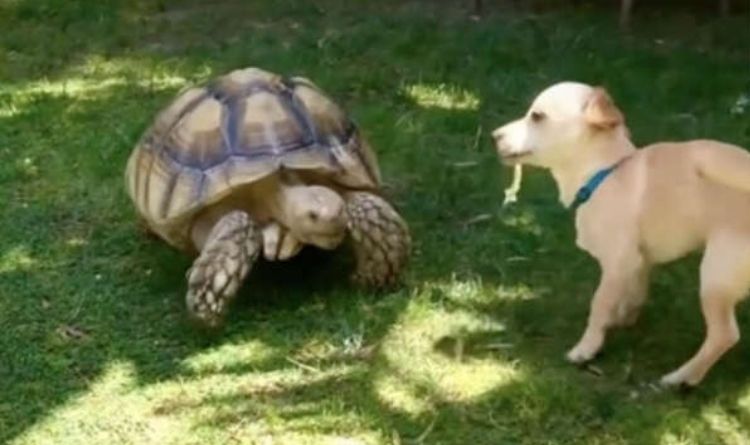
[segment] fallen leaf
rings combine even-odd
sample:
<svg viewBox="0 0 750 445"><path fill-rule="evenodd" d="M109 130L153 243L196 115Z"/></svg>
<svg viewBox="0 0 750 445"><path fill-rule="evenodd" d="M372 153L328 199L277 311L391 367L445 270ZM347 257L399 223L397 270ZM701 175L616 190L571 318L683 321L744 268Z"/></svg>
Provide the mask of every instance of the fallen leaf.
<svg viewBox="0 0 750 445"><path fill-rule="evenodd" d="M492 215L487 213L483 213L485 214L480 214L473 217L469 219L464 222L463 223L464 226L468 226L489 220L492 218Z"/></svg>
<svg viewBox="0 0 750 445"><path fill-rule="evenodd" d="M586 364L584 368L585 371L589 373L598 377L603 376L604 374L603 370L600 368L594 365L590 364Z"/></svg>
<svg viewBox="0 0 750 445"><path fill-rule="evenodd" d="M61 336L66 339L75 340L82 340L88 337L90 335L83 329L75 326L69 325L62 325L57 328L57 333Z"/></svg>

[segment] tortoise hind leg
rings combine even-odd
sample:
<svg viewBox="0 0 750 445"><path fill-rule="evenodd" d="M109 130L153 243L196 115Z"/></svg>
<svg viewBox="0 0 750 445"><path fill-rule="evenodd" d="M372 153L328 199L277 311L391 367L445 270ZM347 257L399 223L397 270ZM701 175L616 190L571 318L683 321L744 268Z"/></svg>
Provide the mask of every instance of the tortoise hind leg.
<svg viewBox="0 0 750 445"><path fill-rule="evenodd" d="M214 224L204 242L200 254L187 274L188 288L186 299L187 307L190 313L200 324L210 328L215 328L221 325L229 303L235 296L243 280L256 260L261 250L261 239L260 230L247 213L240 211L233 211L226 214Z"/></svg>
<svg viewBox="0 0 750 445"><path fill-rule="evenodd" d="M411 240L408 228L406 223L389 203L382 198L374 194L365 192L352 192L345 195L348 229L351 237L356 259L356 269L352 278L356 283L368 286L379 287L389 286L396 283L409 258L411 246Z"/></svg>

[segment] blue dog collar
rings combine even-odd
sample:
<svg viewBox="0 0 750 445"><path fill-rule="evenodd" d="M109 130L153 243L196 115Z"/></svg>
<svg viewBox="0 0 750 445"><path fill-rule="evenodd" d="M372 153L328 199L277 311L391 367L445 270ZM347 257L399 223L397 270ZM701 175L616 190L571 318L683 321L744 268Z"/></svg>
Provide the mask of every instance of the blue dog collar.
<svg viewBox="0 0 750 445"><path fill-rule="evenodd" d="M589 200L595 191L608 176L619 166L630 157L626 156L611 166L598 171L578 190L572 203L569 208L575 212L578 208Z"/></svg>

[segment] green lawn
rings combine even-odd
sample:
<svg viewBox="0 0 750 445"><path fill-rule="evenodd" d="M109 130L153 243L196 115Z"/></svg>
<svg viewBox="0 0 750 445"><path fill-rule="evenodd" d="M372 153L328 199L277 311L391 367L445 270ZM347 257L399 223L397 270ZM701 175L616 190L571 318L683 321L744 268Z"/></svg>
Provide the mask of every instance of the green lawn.
<svg viewBox="0 0 750 445"><path fill-rule="evenodd" d="M716 366L702 387L689 394L655 391L650 384L688 358L702 341L695 257L656 273L649 304L636 327L613 334L604 354L586 371L566 364L562 357L582 331L597 272L594 262L575 248L570 215L557 204L553 182L543 172L529 172L518 206L501 209L502 191L510 176L499 167L488 136L493 127L522 113L533 94L554 81L572 79L606 85L627 114L636 143L710 136L750 148L750 113L729 113L741 94L750 94L750 28L748 15L719 20L710 14L641 14L630 36L618 33L614 7L532 15L504 10L474 22L461 10L469 1L436 2L300 0L232 1L0 0L0 444L51 444L420 444L491 445L514 444L719 444L750 444L750 342L746 338ZM252 273L221 335L209 336L193 330L184 313L184 273L191 260L139 232L121 177L129 151L157 111L181 88L247 64L310 77L349 109L378 151L389 194L410 223L416 246L404 288L384 295L370 294L347 286L348 256L308 252L290 264L265 264ZM750 316L743 305L740 325L750 333Z"/></svg>

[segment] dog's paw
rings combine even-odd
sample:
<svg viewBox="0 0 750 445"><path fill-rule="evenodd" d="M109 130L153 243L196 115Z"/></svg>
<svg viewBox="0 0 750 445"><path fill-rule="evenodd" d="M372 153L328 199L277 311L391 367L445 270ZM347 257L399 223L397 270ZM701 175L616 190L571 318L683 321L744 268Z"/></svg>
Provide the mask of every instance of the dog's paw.
<svg viewBox="0 0 750 445"><path fill-rule="evenodd" d="M596 354L596 350L592 350L584 345L579 344L570 350L566 355L566 359L570 362L574 364L582 364L587 362L593 359Z"/></svg>
<svg viewBox="0 0 750 445"><path fill-rule="evenodd" d="M686 373L681 369L665 375L659 380L659 384L663 387L669 389L677 389L683 391L687 391L692 389L696 387L697 383L690 380L690 376L686 375Z"/></svg>
<svg viewBox="0 0 750 445"><path fill-rule="evenodd" d="M684 383L683 379L679 372L676 371L665 375L659 380L659 384L663 387L668 388L678 387Z"/></svg>

